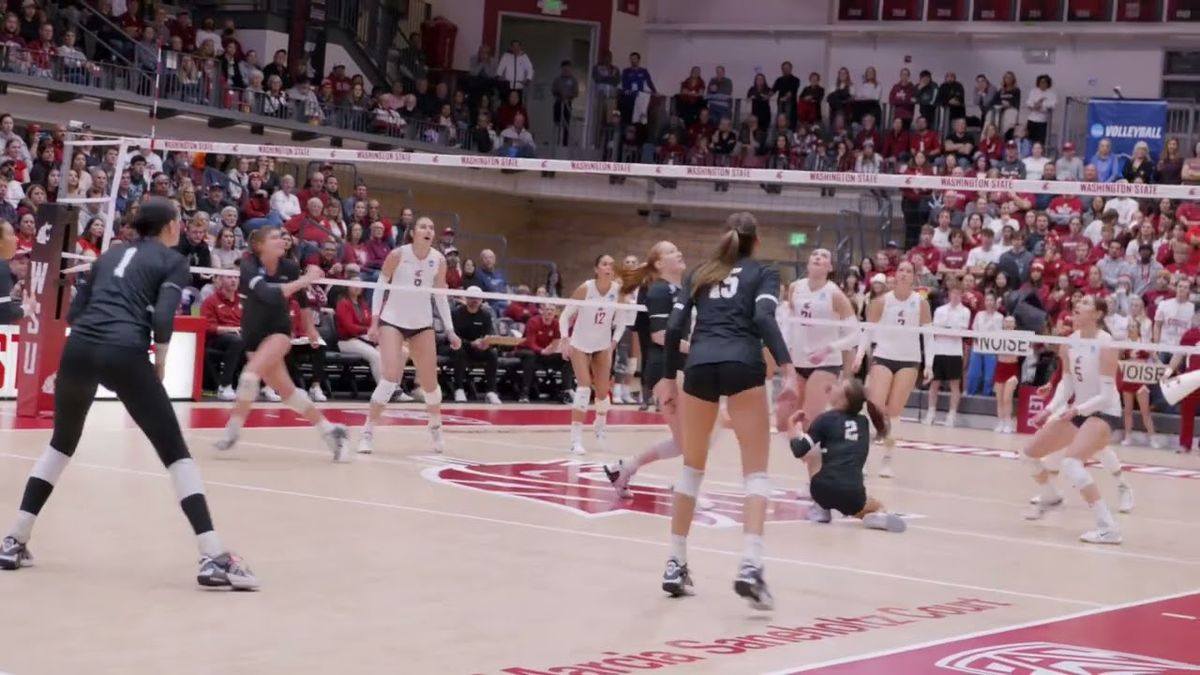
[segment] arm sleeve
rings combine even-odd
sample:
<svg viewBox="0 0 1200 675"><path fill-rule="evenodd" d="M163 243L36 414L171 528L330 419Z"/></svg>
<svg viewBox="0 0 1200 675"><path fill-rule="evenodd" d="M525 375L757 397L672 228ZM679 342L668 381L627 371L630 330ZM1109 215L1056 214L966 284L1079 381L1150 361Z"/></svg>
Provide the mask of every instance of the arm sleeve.
<svg viewBox="0 0 1200 675"><path fill-rule="evenodd" d="M380 317L384 302L384 297L389 291L381 286L390 282L390 277L385 279L381 271L380 275L377 280L378 286L373 289L371 300L371 315L373 320L377 319Z"/></svg>
<svg viewBox="0 0 1200 675"><path fill-rule="evenodd" d="M1120 400L1118 391L1116 387L1115 378L1108 376L1100 376L1100 392L1085 401L1076 405L1076 410L1082 415L1089 415L1100 411L1106 408L1120 408Z"/></svg>
<svg viewBox="0 0 1200 675"><path fill-rule="evenodd" d="M570 332L570 325L571 319L575 316L577 309L575 306L571 305L570 306L566 306L560 314L559 321L560 334L563 339L569 338Z"/></svg>
<svg viewBox="0 0 1200 675"><path fill-rule="evenodd" d="M246 295L252 295L260 301L266 304L278 306L285 306L285 298L279 285L268 281L261 269L253 260L247 259L242 262L240 269L240 292Z"/></svg>
<svg viewBox="0 0 1200 675"><path fill-rule="evenodd" d="M0 261L0 324L12 324L23 318L24 314L21 303L12 297L13 285L10 269L7 261Z"/></svg>
<svg viewBox="0 0 1200 675"><path fill-rule="evenodd" d="M173 336L175 315L179 307L182 294L182 288L187 286L190 276L187 260L180 258L168 277L160 286L153 314L153 322L154 340L156 344L168 344Z"/></svg>
<svg viewBox="0 0 1200 675"><path fill-rule="evenodd" d="M664 378L673 379L678 371L680 343L692 320L693 301L690 292L678 302L674 303L665 329L664 350L664 364L665 362ZM690 280L685 286L686 290L691 288Z"/></svg>
<svg viewBox="0 0 1200 675"><path fill-rule="evenodd" d="M779 366L789 365L792 361L781 331L775 318L775 314L779 301L778 296L780 285L779 273L774 268L764 267L758 287L755 303L754 321L765 346Z"/></svg>
<svg viewBox="0 0 1200 675"><path fill-rule="evenodd" d="M1049 404L1052 414L1056 414L1060 411L1066 408L1074 394L1073 383L1073 378L1064 374L1060 379L1057 385L1053 396Z"/></svg>
<svg viewBox="0 0 1200 675"><path fill-rule="evenodd" d="M437 312L444 326L450 335L457 335L457 331L454 327L453 320L453 314L450 307L448 295L434 295L434 302Z"/></svg>

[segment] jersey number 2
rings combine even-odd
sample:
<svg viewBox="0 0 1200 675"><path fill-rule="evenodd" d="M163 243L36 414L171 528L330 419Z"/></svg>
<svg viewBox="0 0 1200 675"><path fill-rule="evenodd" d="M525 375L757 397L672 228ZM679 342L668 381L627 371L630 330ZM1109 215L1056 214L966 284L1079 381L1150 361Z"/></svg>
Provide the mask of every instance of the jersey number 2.
<svg viewBox="0 0 1200 675"><path fill-rule="evenodd" d="M126 269L129 265L137 252L137 248L131 247L125 251L121 259L113 272L113 275L118 278L123 278L125 274Z"/></svg>
<svg viewBox="0 0 1200 675"><path fill-rule="evenodd" d="M859 435L857 423L853 421L846 421L844 424L844 436L847 441L859 441Z"/></svg>
<svg viewBox="0 0 1200 675"><path fill-rule="evenodd" d="M710 288L709 295L709 299L730 298L735 296L738 290L739 280L736 275L730 275L723 280L719 285L715 285Z"/></svg>

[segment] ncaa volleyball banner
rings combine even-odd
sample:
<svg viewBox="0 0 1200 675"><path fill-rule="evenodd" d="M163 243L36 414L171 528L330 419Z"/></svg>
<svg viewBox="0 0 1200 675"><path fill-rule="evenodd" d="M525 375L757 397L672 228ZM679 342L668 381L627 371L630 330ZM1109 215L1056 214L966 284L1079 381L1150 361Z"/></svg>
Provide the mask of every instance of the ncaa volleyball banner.
<svg viewBox="0 0 1200 675"><path fill-rule="evenodd" d="M1129 157L1138 142L1143 141L1148 144L1151 158L1157 161L1165 144L1165 128L1167 121L1167 102L1162 100L1099 99L1090 99L1088 105L1088 138L1085 163L1095 154L1101 139L1111 140L1113 153L1118 156Z"/></svg>

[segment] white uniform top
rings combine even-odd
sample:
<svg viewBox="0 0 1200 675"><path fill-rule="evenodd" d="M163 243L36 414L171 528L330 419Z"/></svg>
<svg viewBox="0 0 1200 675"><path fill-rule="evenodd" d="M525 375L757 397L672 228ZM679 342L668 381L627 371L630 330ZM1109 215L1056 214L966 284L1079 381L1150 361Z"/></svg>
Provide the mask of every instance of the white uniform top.
<svg viewBox="0 0 1200 675"><path fill-rule="evenodd" d="M1074 391L1073 405L1078 405L1100 394L1102 385L1113 388L1109 393L1110 407L1099 410L1097 414L1120 416L1122 412L1120 404L1121 399L1116 390L1115 378L1106 385L1101 383L1100 366L1101 348L1099 344L1094 343L1081 346L1068 345L1068 372L1064 376L1073 378L1072 383ZM1113 342L1113 337L1103 329L1097 335L1095 339L1100 342ZM1073 339L1081 338L1080 334L1077 330L1069 336Z"/></svg>
<svg viewBox="0 0 1200 675"><path fill-rule="evenodd" d="M936 327L960 330L968 330L971 319L970 309L960 303L956 308L946 304L938 307L935 311L932 318L932 325ZM930 350L932 356L941 355L963 357L963 338L934 335L931 341Z"/></svg>
<svg viewBox="0 0 1200 675"><path fill-rule="evenodd" d="M1191 327L1193 316L1195 312L1195 305L1190 301L1181 303L1175 298L1170 298L1159 302L1155 314L1155 323L1162 323L1159 343L1167 345L1179 345L1183 334Z"/></svg>
<svg viewBox="0 0 1200 675"><path fill-rule="evenodd" d="M901 362L919 363L921 359L921 349L920 334L914 331L897 331L877 330L874 335L875 346L874 357ZM922 296L914 290L907 299L902 301L896 298L894 291L887 292L884 296L884 305L879 325L884 326L903 326L916 327L920 325Z"/></svg>
<svg viewBox="0 0 1200 675"><path fill-rule="evenodd" d="M844 364L841 350L833 350L819 362L810 361L809 354L830 345L839 339L839 328L831 326L813 326L792 322L787 333L790 352L794 366L799 368L840 367ZM812 290L808 278L794 282L789 299L791 318L809 318L827 320L833 320L838 318L835 314L833 300L839 289L837 285L828 281L816 291Z"/></svg>
<svg viewBox="0 0 1200 675"><path fill-rule="evenodd" d="M609 308L581 307L577 311L570 339L571 348L589 354L605 350L611 347L614 333L614 320L619 311ZM595 280L588 280L584 285L586 289L585 299L615 303L619 301L620 284L614 280L607 293L599 293Z"/></svg>
<svg viewBox="0 0 1200 675"><path fill-rule="evenodd" d="M405 292L388 292L384 305L380 313L380 321L405 329L421 329L433 326L432 295L427 293ZM402 286L421 287L432 287L435 282L438 270L444 259L443 253L432 248L424 259L417 258L410 243L400 247L400 260L390 279L380 278L380 282Z"/></svg>

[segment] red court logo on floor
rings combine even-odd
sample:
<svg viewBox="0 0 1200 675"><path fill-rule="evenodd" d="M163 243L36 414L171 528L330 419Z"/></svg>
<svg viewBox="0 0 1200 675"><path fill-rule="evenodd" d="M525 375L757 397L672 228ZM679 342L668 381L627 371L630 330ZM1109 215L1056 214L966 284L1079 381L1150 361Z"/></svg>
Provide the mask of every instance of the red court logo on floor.
<svg viewBox="0 0 1200 675"><path fill-rule="evenodd" d="M956 672L986 675L1001 673L1008 675L1148 675L1200 672L1200 666L1146 656L1103 649L1045 642L1030 642L989 647L963 652L944 658L936 663L939 668Z"/></svg>
<svg viewBox="0 0 1200 675"><path fill-rule="evenodd" d="M625 512L634 512L669 517L671 510L671 490L664 486L631 484L634 495L631 499L619 499L601 465L572 460L526 461L487 463L437 457L430 460L442 464L423 470L422 475L431 481L540 502L592 518L609 516ZM703 496L713 503L713 508L696 511L695 524L713 527L732 527L741 525L743 495L739 492L705 490ZM778 490L772 498L768 513L768 521L804 521L811 502L798 499L799 495L793 491Z"/></svg>

